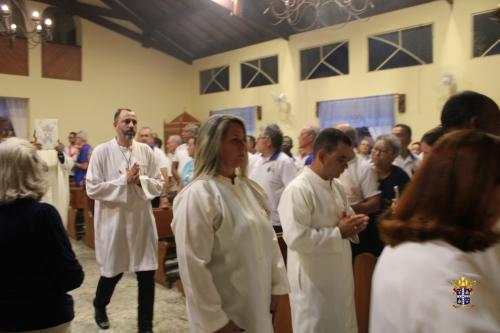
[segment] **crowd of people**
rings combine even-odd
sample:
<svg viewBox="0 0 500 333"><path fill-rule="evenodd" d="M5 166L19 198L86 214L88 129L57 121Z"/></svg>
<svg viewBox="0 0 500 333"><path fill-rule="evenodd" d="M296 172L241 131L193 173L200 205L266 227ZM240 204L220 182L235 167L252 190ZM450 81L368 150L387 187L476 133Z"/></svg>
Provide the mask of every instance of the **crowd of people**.
<svg viewBox="0 0 500 333"><path fill-rule="evenodd" d="M353 261L361 253L369 253L378 258L373 278L370 321L370 332L498 332L500 328L500 145L500 111L494 100L475 92L465 92L452 96L442 108L440 126L428 130L418 142L412 142L412 128L406 124L396 124L391 132L374 137L359 137L351 124L338 124L333 128L303 127L298 137L298 155L292 154L293 138L284 135L278 124L262 124L255 137L247 134L243 120L231 115L212 116L199 127L191 123L183 128L181 135L170 135L165 152L150 126L138 127L138 115L130 109L119 108L113 116L114 138L92 149L84 132L70 132L68 146L56 146L57 165L65 165L75 186L82 186L95 203L94 213L96 258L101 272L94 299L95 321L101 330L112 327L106 311L117 283L125 272L135 272L138 280L138 332L153 332L154 273L158 266L156 228L152 208L172 209L180 276L184 286L190 332L239 332L272 333L281 294L289 294L294 333L357 332L354 292ZM51 181L47 176L48 164L32 143L11 136L0 127L0 252L8 274L0 274L0 314L0 332L40 330L44 332L69 332L73 316L73 299L66 293L82 284L83 271L64 232L63 213L42 202ZM32 291L26 274L35 274L42 283L42 290ZM280 252L277 235L282 235L288 250L286 265ZM457 309L474 303L476 312Z"/></svg>

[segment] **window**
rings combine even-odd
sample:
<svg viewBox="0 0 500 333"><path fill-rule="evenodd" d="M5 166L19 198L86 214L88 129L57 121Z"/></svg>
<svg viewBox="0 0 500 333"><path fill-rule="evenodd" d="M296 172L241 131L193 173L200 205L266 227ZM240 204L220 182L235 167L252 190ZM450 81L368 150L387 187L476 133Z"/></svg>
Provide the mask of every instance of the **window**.
<svg viewBox="0 0 500 333"><path fill-rule="evenodd" d="M418 27L405 29L393 32L376 35L368 38L369 50L369 71L376 71L386 69L428 64L433 63L432 32L432 25L427 25Z"/></svg>
<svg viewBox="0 0 500 333"><path fill-rule="evenodd" d="M348 42L346 41L332 44L301 50L300 54L301 62L301 80L306 80L341 75L349 74L348 59Z"/></svg>
<svg viewBox="0 0 500 333"><path fill-rule="evenodd" d="M229 114L237 116L243 119L246 129L247 135L253 135L254 131L255 131L256 117L257 112L260 107L258 106L254 106L250 107L247 107L227 109L215 111L210 111L210 116L215 115L225 114Z"/></svg>
<svg viewBox="0 0 500 333"><path fill-rule="evenodd" d="M58 7L47 7L43 13L43 18L51 18L54 23L53 28L51 32L51 37L50 42L60 44L68 45L72 45L76 46L79 45L78 41L76 24L72 16L68 14L62 9Z"/></svg>
<svg viewBox="0 0 500 333"><path fill-rule="evenodd" d="M273 84L278 84L278 56L273 56L264 58L248 61L241 63L241 87L245 88L261 86Z"/></svg>
<svg viewBox="0 0 500 333"><path fill-rule="evenodd" d="M223 66L216 68L200 71L200 94L206 94L225 91L229 91L229 66Z"/></svg>
<svg viewBox="0 0 500 333"><path fill-rule="evenodd" d="M391 129L394 124L394 111L398 101L398 95L394 94L389 95L373 96L354 98L323 101L318 103L318 114L321 128L326 128L333 127L338 124L347 123L354 127L359 132L368 131L370 137L375 138L380 134L390 133Z"/></svg>
<svg viewBox="0 0 500 333"><path fill-rule="evenodd" d="M479 57L500 54L500 24L493 19L493 14L496 10L480 14L474 15L473 20L474 37L473 44L473 57Z"/></svg>

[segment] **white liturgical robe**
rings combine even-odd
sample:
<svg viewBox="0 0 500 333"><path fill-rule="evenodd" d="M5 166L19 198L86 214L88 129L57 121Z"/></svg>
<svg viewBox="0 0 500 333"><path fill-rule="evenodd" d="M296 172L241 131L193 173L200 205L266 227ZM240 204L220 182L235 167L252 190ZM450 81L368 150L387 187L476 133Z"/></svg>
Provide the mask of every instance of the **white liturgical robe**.
<svg viewBox="0 0 500 333"><path fill-rule="evenodd" d="M48 186L47 191L41 200L43 202L49 203L55 207L61 217L64 226L67 227L67 223L70 197L69 190L69 174L75 162L65 154L64 163L60 163L56 150L38 150L38 154L46 163L48 167Z"/></svg>
<svg viewBox="0 0 500 333"><path fill-rule="evenodd" d="M160 195L162 188L162 182L159 170L154 161L153 152L149 146L134 141L128 152L124 152L115 139L100 145L93 151L86 177L86 188L88 196L95 200L94 220L95 228L95 243L96 257L103 276L112 277L122 272L131 272L157 270L157 232L150 200ZM140 166L140 185L127 183L127 168L137 162Z"/></svg>
<svg viewBox="0 0 500 333"><path fill-rule="evenodd" d="M377 333L399 332L416 333L439 333L443 332L470 333L476 332L487 333L500 332L500 306L497 291L500 276L488 276L489 270L483 273L481 265L476 265L475 253L466 253L441 240L423 242L405 242L394 247L386 246L379 258L373 274L370 313L370 332ZM463 276L470 282L475 281L470 299L470 307L460 307L456 301L462 297L454 293L454 282ZM493 263L498 268L499 262Z"/></svg>
<svg viewBox="0 0 500 333"><path fill-rule="evenodd" d="M270 309L271 295L287 294L288 285L284 263L270 219L263 190L250 180L236 177L233 184L229 178L218 176L211 179L199 179L190 183L174 200L174 211L173 230L175 234L180 273L186 295L187 308L191 333L202 333L213 332L221 328L230 320L249 333L273 333Z"/></svg>
<svg viewBox="0 0 500 333"><path fill-rule="evenodd" d="M323 179L306 166L303 171L291 182L282 194L278 210L281 218L284 239L288 246L287 268L290 285L290 300L292 312L293 333L346 333L357 332L354 298L354 286L350 243L348 239L343 239L337 226L344 211L348 214L353 214L340 184L337 180L329 181Z"/></svg>

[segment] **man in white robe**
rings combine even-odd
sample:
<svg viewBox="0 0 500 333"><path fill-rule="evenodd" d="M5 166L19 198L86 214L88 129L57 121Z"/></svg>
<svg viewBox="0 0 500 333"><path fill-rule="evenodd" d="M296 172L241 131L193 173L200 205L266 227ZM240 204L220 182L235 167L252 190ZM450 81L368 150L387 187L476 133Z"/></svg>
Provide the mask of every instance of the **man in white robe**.
<svg viewBox="0 0 500 333"><path fill-rule="evenodd" d="M350 246L349 241L357 242L357 234L366 228L369 218L365 215L353 215L341 186L334 178L338 177L347 166L348 156L351 145L350 139L338 129L329 128L321 131L315 141L313 150L314 158L310 167L305 167L302 173L289 184L282 195L278 210L281 218L284 239L288 246L288 276L291 290L290 295L293 329L294 333L328 333L357 332L354 298L354 286Z"/></svg>
<svg viewBox="0 0 500 333"><path fill-rule="evenodd" d="M161 193L162 183L159 170L154 161L153 152L149 146L133 141L137 128L137 119L135 113L127 109L119 109L115 114L113 125L117 134L115 138L97 147L92 155L86 177L87 194L96 201L94 214L96 259L100 267L101 277L98 284L94 301L96 323L104 330L110 327L105 308L109 303L115 287L124 272L136 272L139 286L139 301L138 312L139 332L152 332L153 307L154 303L154 273L157 268L157 233L150 201Z"/></svg>
<svg viewBox="0 0 500 333"><path fill-rule="evenodd" d="M47 191L41 200L54 206L58 211L64 226L67 227L68 214L70 197L69 188L69 175L74 163L73 159L67 156L64 152L64 148L60 143L54 149L38 150L38 155L44 160L48 167L48 187Z"/></svg>

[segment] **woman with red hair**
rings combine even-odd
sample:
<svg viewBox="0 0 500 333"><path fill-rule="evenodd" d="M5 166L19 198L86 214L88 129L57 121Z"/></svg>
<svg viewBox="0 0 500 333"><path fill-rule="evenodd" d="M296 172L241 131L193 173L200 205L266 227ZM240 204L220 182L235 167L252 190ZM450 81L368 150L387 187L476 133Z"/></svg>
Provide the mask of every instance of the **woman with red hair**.
<svg viewBox="0 0 500 333"><path fill-rule="evenodd" d="M500 217L500 141L498 137L473 130L463 130L450 133L439 140L406 189L392 215L382 220L380 226L381 237L388 246L384 249L375 269L372 285L372 297L370 319L370 332L500 332L500 295L496 295L499 276L490 276L474 259L475 252L486 250L497 242L500 236L493 228ZM460 309L471 306L475 309Z"/></svg>

